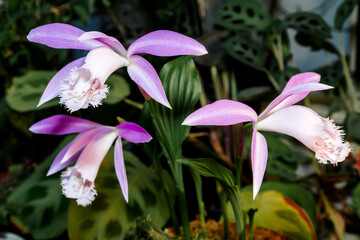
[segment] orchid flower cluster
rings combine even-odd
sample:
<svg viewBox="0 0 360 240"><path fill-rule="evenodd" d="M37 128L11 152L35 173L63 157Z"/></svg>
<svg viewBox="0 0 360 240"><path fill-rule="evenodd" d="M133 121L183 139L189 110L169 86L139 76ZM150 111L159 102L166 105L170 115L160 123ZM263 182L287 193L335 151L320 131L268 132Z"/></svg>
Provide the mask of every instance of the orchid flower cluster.
<svg viewBox="0 0 360 240"><path fill-rule="evenodd" d="M119 68L126 67L130 77L138 86L146 98L150 97L164 106L171 108L159 77L151 64L138 54L144 53L160 56L192 55L199 56L207 53L205 47L195 40L175 32L164 30L155 31L145 35L132 43L126 50L120 42L115 38L96 31L86 32L67 24L56 23L41 26L32 30L27 37L30 41L44 44L50 47L89 50L87 56L73 61L60 70L51 80L47 86L40 100L39 105L59 96L60 102L71 112L91 106L98 107L108 92L108 87L105 83L108 77ZM272 101L266 109L259 115L250 107L243 103L224 99L202 107L190 115L184 120L183 125L216 125L221 126L232 125L244 122L253 122L253 128L251 154L253 177L253 197L255 198L260 188L264 176L268 155L266 138L258 131L269 131L282 133L293 137L315 152L315 156L321 164L329 162L335 165L344 160L351 150L350 144L342 139L344 134L330 119L321 117L311 109L294 104L302 100L312 91L326 90L333 87L320 83L320 76L315 73L303 73L294 76L290 79L280 95ZM75 161L77 163L61 174L63 193L66 197L76 199L79 205L86 206L94 200L96 193L94 182L101 163L115 140L115 151L114 155L115 169L125 200L128 201L128 187L121 142L122 139L135 143L145 143L152 139L145 129L134 123L124 122L114 127L106 126L76 117L61 115L56 115L43 120L33 125L29 130L35 133L59 135L75 133L79 133L77 137L71 142L58 154L49 170L48 175L56 173Z"/></svg>

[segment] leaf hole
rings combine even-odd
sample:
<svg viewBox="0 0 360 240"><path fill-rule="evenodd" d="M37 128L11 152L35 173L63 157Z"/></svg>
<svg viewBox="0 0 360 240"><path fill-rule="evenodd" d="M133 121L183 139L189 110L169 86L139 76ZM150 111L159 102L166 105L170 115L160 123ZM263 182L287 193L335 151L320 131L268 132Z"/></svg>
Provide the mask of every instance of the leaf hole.
<svg viewBox="0 0 360 240"><path fill-rule="evenodd" d="M242 6L236 5L233 7L233 11L236 13L241 13L241 7Z"/></svg>
<svg viewBox="0 0 360 240"><path fill-rule="evenodd" d="M252 16L253 18L255 14L254 10L249 8L250 9L246 9L248 10L246 11L248 16L252 18Z"/></svg>
<svg viewBox="0 0 360 240"><path fill-rule="evenodd" d="M308 22L312 25L318 26L319 24L319 22L317 20L313 19L312 19Z"/></svg>
<svg viewBox="0 0 360 240"><path fill-rule="evenodd" d="M243 49L248 50L249 48L249 46L247 44L243 43L241 45Z"/></svg>
<svg viewBox="0 0 360 240"><path fill-rule="evenodd" d="M301 22L305 20L305 17L304 16L301 16L297 17L295 21L297 22Z"/></svg>
<svg viewBox="0 0 360 240"><path fill-rule="evenodd" d="M232 16L228 14L221 17L223 18L221 19L226 20L232 18Z"/></svg>
<svg viewBox="0 0 360 240"><path fill-rule="evenodd" d="M235 24L243 24L245 21L241 19L235 19L237 20L233 20L232 23Z"/></svg>

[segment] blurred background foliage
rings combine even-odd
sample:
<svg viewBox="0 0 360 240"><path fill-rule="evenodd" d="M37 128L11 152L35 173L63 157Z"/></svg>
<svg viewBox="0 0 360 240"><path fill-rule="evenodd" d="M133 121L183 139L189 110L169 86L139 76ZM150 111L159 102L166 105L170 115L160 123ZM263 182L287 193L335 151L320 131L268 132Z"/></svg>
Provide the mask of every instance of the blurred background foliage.
<svg viewBox="0 0 360 240"><path fill-rule="evenodd" d="M175 198L166 199L166 192L174 196L174 184L168 172L161 173L153 166L154 158L164 159L157 140L143 147L127 143L125 147L125 158L129 178L130 202L125 205L113 170L111 154L107 156L96 180L99 196L90 207L82 208L62 196L58 174L46 178L47 170L57 153L71 139L52 136L34 135L27 130L33 123L56 114L68 114L56 99L36 108L37 104L45 87L53 75L69 61L85 54L79 50L54 49L29 42L26 37L30 30L40 25L57 22L68 23L85 30L98 30L115 37L126 47L135 39L151 31L165 29L176 31L197 39L206 46L209 54L194 59L195 65L189 58L171 62L170 66L180 66L185 74L182 78L190 77L200 80L202 91L196 107L224 98L242 101L260 112L269 101L280 92L292 75L305 71L314 71L322 75L321 82L334 86L334 90L310 95L303 104L311 107L324 117L330 116L343 127L354 150L347 160L336 167L329 165L318 165L310 152L294 140L277 134L268 133L269 158L261 196L253 203L248 192L251 188L250 145L250 136L245 131L245 138L241 178L244 209L263 209L254 215L262 219L278 220L279 224L254 221L255 226L271 229L294 239L320 238L360 239L358 224L360 220L360 154L358 145L360 141L360 111L358 102L359 68L359 49L358 0L318 0L313 8L305 10L294 1L266 0L189 0L159 1L129 0L120 1L100 0L72 0L68 1L30 0L0 0L0 146L0 238L11 239L117 239L121 238L134 239L134 228L127 234L129 228L135 226L137 217L150 215L151 232L160 239L164 237L159 229L172 226L169 209L163 206L175 205ZM148 110L138 90L125 71L121 68L107 80L111 91L101 107L77 111L73 115L104 124L115 125L117 116L136 123L142 118L143 126L153 135L151 122L144 116ZM228 170L218 173L226 176L236 168L230 139L235 139L239 132L234 128L209 128L197 127L182 144L183 156L190 158L209 157ZM196 203L197 188L203 186L203 201L208 218L219 219L222 205L215 181L211 178L192 181L194 173L185 168L184 177L190 220L195 219L200 210ZM168 61L176 59L146 56L158 72ZM205 165L196 165L188 161L193 170L209 176ZM173 132L180 144L189 130L177 129ZM304 53L308 53L308 64L303 64L296 58ZM297 11L286 10L287 2L292 2ZM331 22L323 17L332 9ZM179 106L179 115L189 111ZM169 132L174 126L165 125ZM162 186L165 180L169 186Z"/></svg>

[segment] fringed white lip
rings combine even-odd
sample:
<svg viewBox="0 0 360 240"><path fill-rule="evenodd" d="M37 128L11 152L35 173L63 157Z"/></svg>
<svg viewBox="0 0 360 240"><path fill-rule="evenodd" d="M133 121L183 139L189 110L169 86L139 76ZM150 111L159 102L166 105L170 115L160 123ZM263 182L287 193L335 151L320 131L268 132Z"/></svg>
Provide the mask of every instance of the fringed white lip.
<svg viewBox="0 0 360 240"><path fill-rule="evenodd" d="M73 67L68 75L68 77L63 80L59 88L60 103L65 105L67 109L71 112L86 108L90 105L96 107L102 104L102 101L106 96L109 90L105 82L110 75L119 68L129 64L128 60L126 59L107 47L99 47L90 51L85 60L85 63L80 67Z"/></svg>
<svg viewBox="0 0 360 240"><path fill-rule="evenodd" d="M94 200L97 193L93 182L89 180L83 178L81 173L75 167L71 167L64 171L61 175L61 184L63 193L66 197L76 199L78 205L84 206L84 207L88 205Z"/></svg>

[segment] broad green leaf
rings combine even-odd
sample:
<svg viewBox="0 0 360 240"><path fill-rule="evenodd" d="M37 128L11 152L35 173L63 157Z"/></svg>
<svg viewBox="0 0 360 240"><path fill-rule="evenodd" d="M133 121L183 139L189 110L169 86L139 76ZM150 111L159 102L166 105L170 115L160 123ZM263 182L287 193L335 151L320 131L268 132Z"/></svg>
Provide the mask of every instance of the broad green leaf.
<svg viewBox="0 0 360 240"><path fill-rule="evenodd" d="M228 0L216 13L215 18L215 22L220 25L228 29L233 30L247 30L251 31L255 29L260 31L265 29L269 24L271 20L269 13L266 7L261 3L257 1L239 0Z"/></svg>
<svg viewBox="0 0 360 240"><path fill-rule="evenodd" d="M241 62L250 66L256 69L260 70L262 69L266 59L265 51L261 45L257 42L242 35L237 35L230 38L225 41L224 47L229 54L233 57Z"/></svg>
<svg viewBox="0 0 360 240"><path fill-rule="evenodd" d="M343 25L346 20L354 10L357 4L359 4L359 0L344 0L337 9L334 21L334 24L337 30L341 31L343 27Z"/></svg>
<svg viewBox="0 0 360 240"><path fill-rule="evenodd" d="M196 159L178 159L177 162L178 162L185 165L189 167L195 172L201 175L201 176L210 177L216 178L217 180L226 184L230 186L234 186L235 185L235 181L233 176L230 170L225 167L213 159L203 158L200 158Z"/></svg>
<svg viewBox="0 0 360 240"><path fill-rule="evenodd" d="M339 55L339 52L337 48L332 42L328 41L321 36L313 34L310 34L302 32L298 32L295 37L296 41L301 45L306 47L310 47L312 51L315 51L324 50L331 53Z"/></svg>
<svg viewBox="0 0 360 240"><path fill-rule="evenodd" d="M264 192L269 190L273 190L278 192L282 194L286 197L291 199L293 201L298 205L304 209L309 216L312 222L313 226L316 226L316 203L314 199L312 194L307 190L298 184L292 183L287 183L271 181L268 181L261 184L260 192ZM252 185L248 185L241 190L245 191L252 191Z"/></svg>
<svg viewBox="0 0 360 240"><path fill-rule="evenodd" d="M283 178L291 181L295 181L297 178L295 171L296 171L296 167L295 164L293 164L285 163L277 159L271 159L269 158L267 163L266 172L271 174L279 176Z"/></svg>
<svg viewBox="0 0 360 240"><path fill-rule="evenodd" d="M360 217L360 182L359 185L358 183L352 193L352 198L354 206L356 210L358 216Z"/></svg>
<svg viewBox="0 0 360 240"><path fill-rule="evenodd" d="M131 152L124 151L124 155L129 187L129 203L125 203L115 172L113 164L113 149L106 156L95 181L96 189L98 194L92 204L86 207L78 206L75 201L71 201L69 212L68 231L70 239L122 239L130 227L135 226L137 217L141 216L145 217L149 214L155 226L161 228L166 223L170 216L161 182L155 170L146 166L135 156ZM174 190L174 185L168 174L165 174L172 190ZM172 191L170 196L174 196L174 191Z"/></svg>
<svg viewBox="0 0 360 240"><path fill-rule="evenodd" d="M348 115L346 118L344 128L348 140L353 140L359 142L360 142L360 114L358 113L353 112L349 114Z"/></svg>
<svg viewBox="0 0 360 240"><path fill-rule="evenodd" d="M312 72L315 72L321 75L321 82L328 85L336 87L341 82L344 80L343 70L342 65L340 61L336 61L328 65L312 70Z"/></svg>
<svg viewBox="0 0 360 240"><path fill-rule="evenodd" d="M274 48L278 49L277 51L281 50L282 54L285 55L290 53L290 42L289 37L287 31L283 28L284 24L281 20L276 20L271 23L271 25L266 29L265 34L265 43L267 47L273 51L275 50ZM281 49L278 48L280 47Z"/></svg>
<svg viewBox="0 0 360 240"><path fill-rule="evenodd" d="M125 98L130 94L130 89L129 85L125 79L125 78L119 75L113 74L109 76L110 77L106 80L106 84L109 85L109 92L107 96L104 100L104 103L110 104L114 104L118 103Z"/></svg>
<svg viewBox="0 0 360 240"><path fill-rule="evenodd" d="M69 202L62 194L60 183L60 178L59 174L52 175L47 177L46 174L52 162L63 147L74 138L70 136L64 139L55 150L37 169L27 180L13 191L8 199L8 204L17 209L16 215L11 216L11 221L21 228L26 232L28 232L36 239L50 239L60 235L66 230L67 220L68 215L67 210Z"/></svg>
<svg viewBox="0 0 360 240"><path fill-rule="evenodd" d="M268 151L269 159L281 159L285 161L285 162L294 163L307 163L311 161L311 157L308 155L308 151L301 151L298 147L298 146L293 144L289 139L280 135L281 134L266 132L262 132L265 137L268 144Z"/></svg>
<svg viewBox="0 0 360 240"><path fill-rule="evenodd" d="M194 109L194 105L199 99L201 90L198 72L192 59L188 56L184 56L167 63L161 70L160 75L164 88L172 109L167 108L154 101L149 101L150 110L157 135L165 153L169 154L174 161L180 153L180 146L189 133L190 127L188 126L181 125L184 120Z"/></svg>
<svg viewBox="0 0 360 240"><path fill-rule="evenodd" d="M23 112L32 111L38 109L42 109L57 105L59 101L56 98L38 107L37 106L44 90L47 85L56 72L52 71L29 71L24 75L20 77L13 77L12 84L8 90L7 88L6 100L10 108L14 110L19 112Z"/></svg>
<svg viewBox="0 0 360 240"><path fill-rule="evenodd" d="M330 38L331 36L331 31L330 27L324 20L320 15L314 13L308 12L297 12L287 16L284 20L285 27L293 28L297 30L297 31L304 32L310 34L314 34L320 37L326 38Z"/></svg>
<svg viewBox="0 0 360 240"><path fill-rule="evenodd" d="M265 191L258 194L254 201L251 191L243 191L241 194L241 200L243 211L247 212L251 209L257 209L254 218L254 226L261 227L272 230L296 240L301 240L316 239L314 228L308 214L299 206L291 200L280 193L275 191ZM232 213L230 206L228 208L229 220Z"/></svg>

